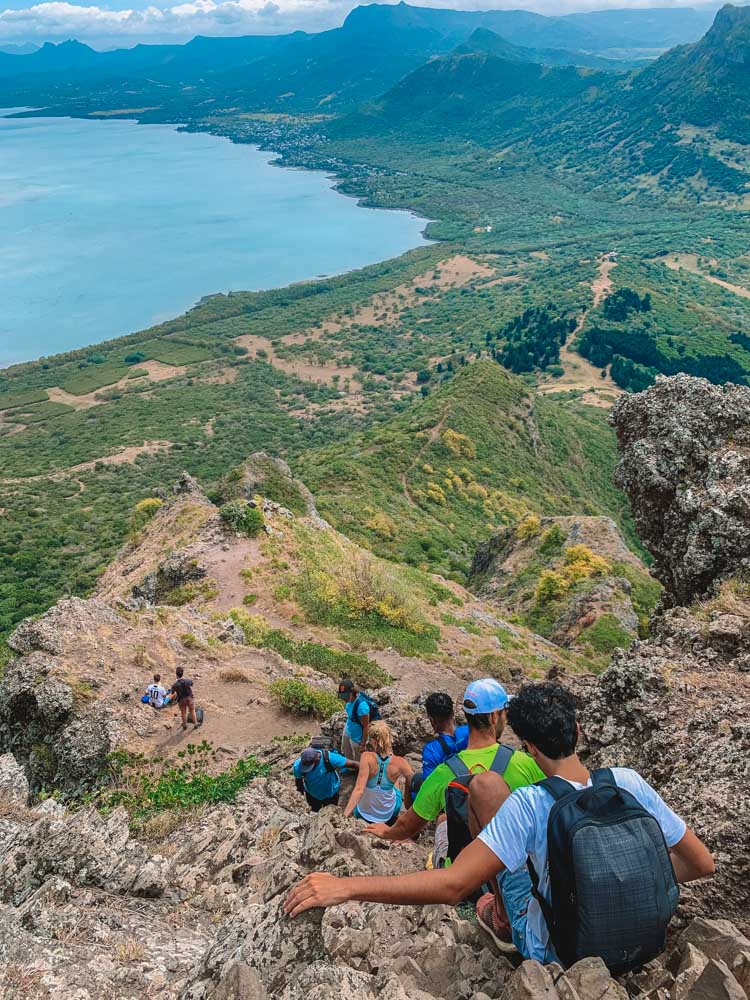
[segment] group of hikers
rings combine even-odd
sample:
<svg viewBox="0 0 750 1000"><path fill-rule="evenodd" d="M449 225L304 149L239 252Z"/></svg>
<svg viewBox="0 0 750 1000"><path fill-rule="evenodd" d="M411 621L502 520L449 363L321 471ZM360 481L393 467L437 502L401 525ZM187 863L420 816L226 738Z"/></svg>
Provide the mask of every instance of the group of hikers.
<svg viewBox="0 0 750 1000"><path fill-rule="evenodd" d="M193 689L194 680L184 677L184 667L178 665L175 670L175 680L169 690L162 686L160 673L154 673L152 683L147 686L146 691L141 700L144 704L148 704L155 710L160 711L167 708L171 705L176 705L180 712L182 729L188 729L188 721L192 722L195 730L203 723L204 713L202 708L196 708Z"/></svg>
<svg viewBox="0 0 750 1000"><path fill-rule="evenodd" d="M415 773L407 760L393 754L393 740L375 701L346 679L338 687L347 715L340 754L326 747L324 739L313 740L294 764L294 775L312 810L338 805L342 771L356 772L356 782L343 812L366 821L365 834L395 843L415 839L431 823L435 824L432 850L423 871L398 875L340 878L321 872L308 875L289 892L284 911L293 918L314 907L327 907L348 901L368 901L392 904L473 903L477 920L502 951L517 950L523 958L569 966L582 957L600 956L614 975L637 969L664 950L667 928L679 901L679 884L712 875L715 863L708 849L650 785L632 769L616 767L588 771L576 753L580 733L575 697L558 682L528 683L512 699L498 681L488 678L470 682L461 703L467 725L456 727L452 698L445 693L431 693L424 704L435 736L423 749L421 770ZM522 745L518 750L499 742L508 724Z"/></svg>

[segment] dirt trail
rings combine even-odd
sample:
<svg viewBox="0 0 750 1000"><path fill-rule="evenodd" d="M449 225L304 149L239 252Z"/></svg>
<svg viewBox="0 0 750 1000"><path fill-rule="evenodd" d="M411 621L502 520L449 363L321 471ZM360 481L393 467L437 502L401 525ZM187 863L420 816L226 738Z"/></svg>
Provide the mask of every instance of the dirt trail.
<svg viewBox="0 0 750 1000"><path fill-rule="evenodd" d="M118 452L108 456L104 456L70 467L48 473L26 477L8 478L0 478L0 485L15 485L54 480L56 481L94 468L99 463L106 465L120 465L134 462L137 457L143 454L152 454L172 448L172 442L157 440L145 441L142 445L125 447Z"/></svg>
<svg viewBox="0 0 750 1000"><path fill-rule="evenodd" d="M427 438L420 448L414 460L408 468L402 475L400 479L404 495L411 506L417 506L411 494L408 484L408 477L411 471L415 468L430 445L434 443L440 435L450 412L446 412L441 418L439 422L431 429Z"/></svg>
<svg viewBox="0 0 750 1000"><path fill-rule="evenodd" d="M583 391L582 401L586 404L609 409L623 390L614 383L609 374L602 378L600 369L596 367L571 347L585 325L591 309L596 308L612 290L611 272L617 265L616 259L610 254L600 258L597 274L592 283L593 305L582 314L575 329L560 350L560 364L564 369L564 374L558 378L551 378L537 388L541 394L570 391Z"/></svg>
<svg viewBox="0 0 750 1000"><path fill-rule="evenodd" d="M667 256L653 259L652 263L662 263L671 270L685 270L740 297L750 299L750 290L704 272L700 267L698 254L676 253ZM716 261L712 259L711 263L715 265Z"/></svg>

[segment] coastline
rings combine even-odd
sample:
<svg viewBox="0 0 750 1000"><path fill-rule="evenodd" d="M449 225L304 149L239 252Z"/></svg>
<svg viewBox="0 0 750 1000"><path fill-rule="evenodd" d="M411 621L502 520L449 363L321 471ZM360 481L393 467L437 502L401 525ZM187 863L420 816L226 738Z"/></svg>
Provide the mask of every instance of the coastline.
<svg viewBox="0 0 750 1000"><path fill-rule="evenodd" d="M404 215L423 224L418 232L421 242L393 256L388 255L354 266L348 266L323 273L317 272L294 280L252 284L231 290L230 294L270 292L332 279L339 279L377 265L398 260L411 253L432 246L441 241L427 235L427 230L436 220L429 219L408 208L393 208L375 205L358 195L341 188L342 177L329 169L284 161L284 153L259 141L245 142L208 128L197 128L193 125L172 121L143 121L140 117L127 114L98 118L88 114L55 114L53 109L41 107L18 107L0 108L0 118L9 120L48 119L74 120L90 122L128 122L134 125L150 125L171 130L176 133L199 134L226 140L234 146L248 146L254 154L261 156L263 165L304 174L319 175L328 192L355 202L357 208ZM98 339L48 354L42 353L26 358L0 362L0 372L9 373L35 362L74 357L92 349L127 342L147 331L166 323L177 321L216 296L228 295L226 291L213 289L195 293L181 305L158 312L147 325L134 327L113 336Z"/></svg>

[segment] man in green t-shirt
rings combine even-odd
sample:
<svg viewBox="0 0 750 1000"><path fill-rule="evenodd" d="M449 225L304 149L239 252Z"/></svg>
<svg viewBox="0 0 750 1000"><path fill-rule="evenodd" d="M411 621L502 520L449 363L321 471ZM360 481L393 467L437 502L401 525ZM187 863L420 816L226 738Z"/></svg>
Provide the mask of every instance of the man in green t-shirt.
<svg viewBox="0 0 750 1000"><path fill-rule="evenodd" d="M505 690L496 680L489 678L471 682L464 693L463 708L469 728L468 747L457 754L472 774L490 770L499 746L499 740L507 722L507 707L510 699ZM431 821L437 821L432 867L438 867L445 861L448 846L447 823L444 812L446 789L455 776L449 766L445 763L438 766L423 783L410 809L401 815L393 828L381 823L368 826L364 832L388 841L401 841L416 837ZM516 789L543 780L544 775L530 756L516 750L503 774L510 793Z"/></svg>

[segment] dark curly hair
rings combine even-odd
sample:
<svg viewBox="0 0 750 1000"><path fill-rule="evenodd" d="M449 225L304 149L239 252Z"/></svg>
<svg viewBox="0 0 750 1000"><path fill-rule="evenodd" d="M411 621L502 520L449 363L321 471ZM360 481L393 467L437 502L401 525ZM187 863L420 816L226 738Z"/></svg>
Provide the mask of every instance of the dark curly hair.
<svg viewBox="0 0 750 1000"><path fill-rule="evenodd" d="M428 716L436 720L444 721L454 718L454 704L450 695L442 692L434 692L429 695L425 702L425 706Z"/></svg>
<svg viewBox="0 0 750 1000"><path fill-rule="evenodd" d="M571 756L575 751L578 737L576 703L574 696L559 683L547 682L524 685L510 702L508 710L508 722L521 741L533 743L548 758L556 760Z"/></svg>

